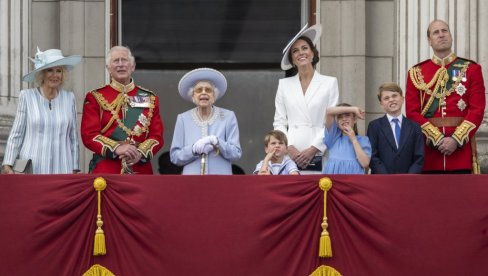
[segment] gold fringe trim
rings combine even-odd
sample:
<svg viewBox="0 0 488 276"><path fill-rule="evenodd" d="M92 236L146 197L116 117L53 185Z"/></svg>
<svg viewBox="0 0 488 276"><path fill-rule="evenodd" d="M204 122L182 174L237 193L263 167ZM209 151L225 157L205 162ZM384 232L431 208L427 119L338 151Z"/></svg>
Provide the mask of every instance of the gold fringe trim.
<svg viewBox="0 0 488 276"><path fill-rule="evenodd" d="M323 265L322 265L316 269L310 276L342 276L337 270L332 267Z"/></svg>
<svg viewBox="0 0 488 276"><path fill-rule="evenodd" d="M89 270L85 272L82 276L114 276L116 275L106 268L100 265L96 264L94 264Z"/></svg>
<svg viewBox="0 0 488 276"><path fill-rule="evenodd" d="M328 227L326 211L326 207L327 191L329 191L330 190L332 186L332 182L330 178L326 177L320 179L319 183L319 187L324 191L324 204L323 221L321 224L323 230L321 234L320 240L319 251L319 257L323 257L325 258L332 257L332 252L331 241L329 233L327 230Z"/></svg>
<svg viewBox="0 0 488 276"><path fill-rule="evenodd" d="M94 248L93 255L96 256L102 255L106 255L106 248L104 231L102 229L103 222L101 212L101 192L105 189L107 185L105 179L101 177L97 177L94 181L93 185L97 193L98 200L97 201L97 206L98 208L96 226L97 224L97 229L95 233L94 244Z"/></svg>

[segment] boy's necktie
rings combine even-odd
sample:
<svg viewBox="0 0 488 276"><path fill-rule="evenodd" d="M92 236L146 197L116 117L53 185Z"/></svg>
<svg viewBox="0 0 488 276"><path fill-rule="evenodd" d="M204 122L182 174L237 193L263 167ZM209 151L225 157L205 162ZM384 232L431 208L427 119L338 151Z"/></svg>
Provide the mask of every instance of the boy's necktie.
<svg viewBox="0 0 488 276"><path fill-rule="evenodd" d="M399 146L401 130L399 123L399 120L397 118L393 118L395 119L391 119L393 120L391 121L395 123L395 136L397 144L397 148L399 148Z"/></svg>

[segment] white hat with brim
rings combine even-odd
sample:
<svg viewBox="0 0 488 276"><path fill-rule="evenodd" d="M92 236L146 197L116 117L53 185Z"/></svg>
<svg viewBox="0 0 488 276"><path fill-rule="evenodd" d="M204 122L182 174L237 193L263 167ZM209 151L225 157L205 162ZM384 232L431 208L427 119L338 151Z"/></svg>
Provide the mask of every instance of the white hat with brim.
<svg viewBox="0 0 488 276"><path fill-rule="evenodd" d="M189 95L190 88L194 87L197 83L203 81L207 81L213 84L218 90L215 96L217 100L221 98L225 93L227 88L227 82L225 76L220 72L214 69L208 68L199 68L191 71L187 73L183 76L179 82L178 87L179 92L181 97L185 100L192 102L192 95Z"/></svg>
<svg viewBox="0 0 488 276"><path fill-rule="evenodd" d="M305 25L289 42L286 46L283 51L283 57L281 62L281 66L282 70L288 70L292 68L293 66L290 62L289 57L288 59L289 52L292 46L298 39L299 38L303 36L307 37L311 40L314 45L316 45L320 38L322 30L322 28L320 24L316 24L308 28L307 29L308 25Z"/></svg>
<svg viewBox="0 0 488 276"><path fill-rule="evenodd" d="M68 70L72 70L81 60L81 56L75 55L64 57L60 49L50 49L43 52L37 48L37 52L34 59L30 60L34 62L35 69L24 76L23 76L22 80L27 82L31 82L35 80L36 75L43 70L54 67L63 66Z"/></svg>

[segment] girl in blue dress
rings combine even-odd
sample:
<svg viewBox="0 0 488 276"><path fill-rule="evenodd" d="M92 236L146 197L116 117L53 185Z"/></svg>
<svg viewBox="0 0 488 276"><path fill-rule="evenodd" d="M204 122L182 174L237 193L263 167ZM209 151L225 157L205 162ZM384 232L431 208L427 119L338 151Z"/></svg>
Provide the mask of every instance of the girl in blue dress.
<svg viewBox="0 0 488 276"><path fill-rule="evenodd" d="M325 121L326 121L326 127L324 133L324 143L327 147L329 151L329 158L323 172L325 174L365 174L368 168L371 156L371 145L368 137L358 135L356 123L358 118L365 119L365 113L361 108L344 103L327 109Z"/></svg>

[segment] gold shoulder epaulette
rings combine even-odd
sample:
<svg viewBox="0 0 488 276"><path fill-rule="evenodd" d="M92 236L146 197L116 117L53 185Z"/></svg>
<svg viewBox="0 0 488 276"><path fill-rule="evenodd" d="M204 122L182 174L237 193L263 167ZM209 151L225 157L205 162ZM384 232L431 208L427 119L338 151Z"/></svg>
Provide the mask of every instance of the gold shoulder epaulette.
<svg viewBox="0 0 488 276"><path fill-rule="evenodd" d="M465 58L461 57L458 57L458 59L463 60L463 61L475 64L478 64L476 62L470 59Z"/></svg>
<svg viewBox="0 0 488 276"><path fill-rule="evenodd" d="M89 92L96 92L101 89L107 86L107 84L104 84L98 87L99 88L94 89L91 91Z"/></svg>
<svg viewBox="0 0 488 276"><path fill-rule="evenodd" d="M430 61L430 59L428 59L423 61L422 61L412 66L412 68L415 67L417 67L425 63Z"/></svg>
<svg viewBox="0 0 488 276"><path fill-rule="evenodd" d="M156 95L154 92L148 89L141 86L137 85L138 88L145 91L146 92L148 92L154 95Z"/></svg>

